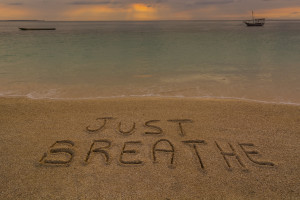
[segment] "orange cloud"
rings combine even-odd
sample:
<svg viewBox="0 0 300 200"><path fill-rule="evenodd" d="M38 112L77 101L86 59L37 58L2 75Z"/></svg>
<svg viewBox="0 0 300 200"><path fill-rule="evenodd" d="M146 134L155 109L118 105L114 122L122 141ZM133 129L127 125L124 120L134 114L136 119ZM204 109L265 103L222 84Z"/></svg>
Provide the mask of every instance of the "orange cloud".
<svg viewBox="0 0 300 200"><path fill-rule="evenodd" d="M168 4L164 3L151 5L143 3L137 3L127 4L122 6L118 4L102 4L94 5L90 4L84 5L67 5L60 7L56 6L52 7L28 7L3 4L0 3L0 20L15 19L35 19L58 20L104 20L158 20L171 19L175 20L206 19L246 19L251 18L251 11L246 13L242 10L237 11L230 7L221 7L217 5L212 5L190 8L186 10L182 9L176 10ZM255 17L260 17L272 19L300 19L300 6L296 7L290 7L270 9L255 10Z"/></svg>
<svg viewBox="0 0 300 200"><path fill-rule="evenodd" d="M130 18L132 18L132 20L154 20L158 19L157 13L157 9L148 5L139 3L141 4L133 4L129 6L132 8L128 10L130 10L128 14L129 14Z"/></svg>
<svg viewBox="0 0 300 200"><path fill-rule="evenodd" d="M92 15L101 13L105 12L105 13L109 12L108 13L115 11L114 10L106 6L83 6L85 7L81 7L77 9L75 9L70 11L69 14L77 16L78 15L83 15L90 14Z"/></svg>
<svg viewBox="0 0 300 200"><path fill-rule="evenodd" d="M29 9L16 6L9 6L0 4L0 20L5 20L22 19L32 19L34 13L33 11Z"/></svg>
<svg viewBox="0 0 300 200"><path fill-rule="evenodd" d="M126 7L111 7L107 5L99 5L97 6L93 5L89 5L72 8L63 13L65 19L72 20L153 20L158 19L157 12L156 8L151 7L145 4L132 4Z"/></svg>
<svg viewBox="0 0 300 200"><path fill-rule="evenodd" d="M88 5L86 6L82 6L74 8L68 10L63 13L63 17L68 20L115 20L122 19L124 14L125 12L126 14L126 9L122 8L112 8L108 6L104 5L97 5L99 6L92 5Z"/></svg>
<svg viewBox="0 0 300 200"><path fill-rule="evenodd" d="M134 10L134 11L138 12L142 12L151 13L155 12L155 9L152 7L145 4L133 4L131 5Z"/></svg>
<svg viewBox="0 0 300 200"><path fill-rule="evenodd" d="M112 13L120 11L121 10L115 9L113 9L109 7L105 6L90 6L88 7L82 7L78 9L76 9L72 10L68 13L75 16L84 15L95 15L99 14L99 15L103 13Z"/></svg>
<svg viewBox="0 0 300 200"><path fill-rule="evenodd" d="M288 7L284 8L280 8L272 9L261 10L256 14L254 15L257 17L263 17L277 19L299 19L300 17L300 7Z"/></svg>

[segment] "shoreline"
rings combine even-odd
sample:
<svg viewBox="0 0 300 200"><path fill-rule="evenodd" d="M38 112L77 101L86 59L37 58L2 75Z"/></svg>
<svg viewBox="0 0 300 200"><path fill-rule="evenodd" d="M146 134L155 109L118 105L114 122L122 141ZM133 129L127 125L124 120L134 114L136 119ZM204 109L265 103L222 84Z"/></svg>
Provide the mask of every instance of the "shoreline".
<svg viewBox="0 0 300 200"><path fill-rule="evenodd" d="M271 198L275 199L298 198L300 194L299 142L300 138L300 106L269 104L229 100L209 100L162 98L146 98L129 98L82 100L61 100L14 98L0 98L0 147L1 151L0 156L0 187L2 188L1 199L53 199L57 198L70 199L197 199L203 198L212 199L254 199Z"/></svg>
<svg viewBox="0 0 300 200"><path fill-rule="evenodd" d="M33 97L30 95L0 95L0 99L2 98L7 99L16 99L20 98L36 100L40 100L61 101L87 101L92 100L90 101L99 100L108 100L112 99L119 100L125 99L126 100L132 99L131 100L152 100L156 99L165 100L186 100L207 101L220 101L224 100L227 101L231 101L255 103L267 104L278 105L283 105L300 106L300 103L288 102L280 102L261 100L243 98L235 97L224 97L210 96L196 97L174 96L170 96L148 95L128 95L130 96L125 95L119 96L97 97L93 97L71 98L61 98L47 97L37 98Z"/></svg>

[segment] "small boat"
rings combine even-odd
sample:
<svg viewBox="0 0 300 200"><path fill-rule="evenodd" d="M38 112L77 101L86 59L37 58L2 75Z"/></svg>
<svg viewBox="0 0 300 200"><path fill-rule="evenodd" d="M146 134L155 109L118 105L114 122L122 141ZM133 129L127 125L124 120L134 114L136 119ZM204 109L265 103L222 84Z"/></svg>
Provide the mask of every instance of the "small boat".
<svg viewBox="0 0 300 200"><path fill-rule="evenodd" d="M247 20L243 22L248 26L263 26L265 23L265 18L259 18L255 19L253 14L253 10L252 13L252 20Z"/></svg>
<svg viewBox="0 0 300 200"><path fill-rule="evenodd" d="M27 30L56 30L56 28L19 28L19 29L24 31Z"/></svg>

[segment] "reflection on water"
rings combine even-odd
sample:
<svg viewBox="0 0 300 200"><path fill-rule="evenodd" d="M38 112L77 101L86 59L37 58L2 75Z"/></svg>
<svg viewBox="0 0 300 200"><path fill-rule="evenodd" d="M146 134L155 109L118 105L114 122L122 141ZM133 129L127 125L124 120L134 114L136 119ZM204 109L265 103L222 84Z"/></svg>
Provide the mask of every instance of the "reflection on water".
<svg viewBox="0 0 300 200"><path fill-rule="evenodd" d="M263 27L247 27L239 21L161 21L159 22L0 22L0 94L4 96L11 95L25 95L36 98L89 98L119 96L169 96L192 97L225 97L242 98L276 102L287 102L300 103L300 55L300 21L270 21ZM57 31L19 31L17 27L55 27Z"/></svg>

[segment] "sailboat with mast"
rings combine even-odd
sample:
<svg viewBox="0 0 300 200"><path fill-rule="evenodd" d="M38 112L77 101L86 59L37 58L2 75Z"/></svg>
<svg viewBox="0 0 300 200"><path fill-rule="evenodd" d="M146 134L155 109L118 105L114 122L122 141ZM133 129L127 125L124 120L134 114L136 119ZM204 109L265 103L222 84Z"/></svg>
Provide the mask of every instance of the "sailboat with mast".
<svg viewBox="0 0 300 200"><path fill-rule="evenodd" d="M252 20L247 20L243 22L248 26L263 26L265 23L265 18L254 18L254 15L252 10Z"/></svg>

